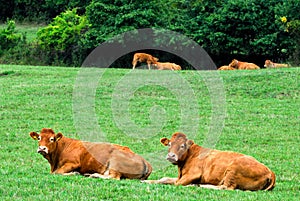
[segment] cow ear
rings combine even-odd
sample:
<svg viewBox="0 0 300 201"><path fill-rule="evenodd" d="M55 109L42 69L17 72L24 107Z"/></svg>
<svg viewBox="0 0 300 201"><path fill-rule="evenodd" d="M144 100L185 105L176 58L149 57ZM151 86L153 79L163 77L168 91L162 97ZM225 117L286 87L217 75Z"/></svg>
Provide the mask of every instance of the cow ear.
<svg viewBox="0 0 300 201"><path fill-rule="evenodd" d="M160 141L164 146L168 146L168 145L170 141L170 140L166 138L162 138Z"/></svg>
<svg viewBox="0 0 300 201"><path fill-rule="evenodd" d="M32 137L34 140L38 140L39 134L35 132L30 132L31 139Z"/></svg>
<svg viewBox="0 0 300 201"><path fill-rule="evenodd" d="M63 134L59 132L59 133L56 134L56 141L59 141L63 136Z"/></svg>
<svg viewBox="0 0 300 201"><path fill-rule="evenodd" d="M187 144L188 148L194 144L194 141L192 140L188 140L186 144Z"/></svg>

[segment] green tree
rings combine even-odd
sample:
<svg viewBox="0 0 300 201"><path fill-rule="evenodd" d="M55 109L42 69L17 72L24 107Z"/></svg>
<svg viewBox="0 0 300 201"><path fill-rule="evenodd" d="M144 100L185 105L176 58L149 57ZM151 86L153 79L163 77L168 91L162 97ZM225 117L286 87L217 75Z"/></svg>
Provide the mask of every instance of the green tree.
<svg viewBox="0 0 300 201"><path fill-rule="evenodd" d="M13 20L8 20L6 24L7 27L3 28L5 29L0 30L0 55L5 51L10 49L14 47L24 39L22 36L22 34L18 33L15 28L16 28L15 23Z"/></svg>
<svg viewBox="0 0 300 201"><path fill-rule="evenodd" d="M217 0L212 2L204 1L195 1L194 6L194 11L191 16L197 24L197 31L192 27L193 38L211 54L218 58L226 60L226 58L237 56L244 58L250 58L254 59L259 58L262 60L267 57L283 57L284 51L286 48L282 35L284 34L280 27L276 21L276 14L274 8L282 1L272 0L268 1L260 0L229 0L227 1ZM225 59L221 57L225 55Z"/></svg>
<svg viewBox="0 0 300 201"><path fill-rule="evenodd" d="M286 31L285 32L286 38L285 36L284 42L289 45L287 45L287 54L290 55L290 59L292 64L295 65L299 65L300 63L300 11L299 13L300 7L300 2L297 0L287 0L289 1L284 1L277 5L277 7L275 8L277 16L277 22L282 25L282 30Z"/></svg>
<svg viewBox="0 0 300 201"><path fill-rule="evenodd" d="M39 47L45 51L49 60L48 62L49 64L64 65L80 65L82 61L81 50L79 43L81 36L86 30L88 27L88 23L85 16L80 16L76 13L76 9L68 10L62 13L58 16L54 18L52 22L46 27L39 30L37 34L37 40Z"/></svg>

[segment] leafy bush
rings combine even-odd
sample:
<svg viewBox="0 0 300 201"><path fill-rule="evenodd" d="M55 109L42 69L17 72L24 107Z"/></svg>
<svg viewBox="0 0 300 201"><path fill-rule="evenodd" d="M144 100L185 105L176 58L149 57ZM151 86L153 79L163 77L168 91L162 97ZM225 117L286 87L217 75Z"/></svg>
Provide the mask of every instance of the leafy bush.
<svg viewBox="0 0 300 201"><path fill-rule="evenodd" d="M81 35L85 32L88 27L88 23L85 16L80 16L76 13L76 9L72 9L74 10L69 10L62 13L58 16L54 18L52 22L46 27L39 30L37 34L37 41L40 48L45 51L48 56L48 64L63 65L77 65L81 64L81 57L77 59L77 56L80 55L81 51L79 44L80 39L81 41Z"/></svg>
<svg viewBox="0 0 300 201"><path fill-rule="evenodd" d="M7 27L4 29L0 31L0 55L5 51L10 49L11 48L15 47L17 44L21 42L22 38L22 34L16 32L15 27L16 29L15 22L12 20L8 20L6 24L7 24Z"/></svg>

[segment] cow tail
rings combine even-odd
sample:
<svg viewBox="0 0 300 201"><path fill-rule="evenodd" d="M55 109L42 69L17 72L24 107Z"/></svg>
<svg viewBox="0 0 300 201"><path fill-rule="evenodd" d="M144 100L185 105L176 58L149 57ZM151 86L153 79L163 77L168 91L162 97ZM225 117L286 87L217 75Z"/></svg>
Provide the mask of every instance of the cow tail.
<svg viewBox="0 0 300 201"><path fill-rule="evenodd" d="M152 167L147 161L143 161L144 167L144 173L142 177L141 176L141 180L146 180L148 178L152 171Z"/></svg>
<svg viewBox="0 0 300 201"><path fill-rule="evenodd" d="M275 182L276 178L275 174L271 171L271 178L268 178L268 183L269 185L264 189L265 191L272 190L275 186Z"/></svg>

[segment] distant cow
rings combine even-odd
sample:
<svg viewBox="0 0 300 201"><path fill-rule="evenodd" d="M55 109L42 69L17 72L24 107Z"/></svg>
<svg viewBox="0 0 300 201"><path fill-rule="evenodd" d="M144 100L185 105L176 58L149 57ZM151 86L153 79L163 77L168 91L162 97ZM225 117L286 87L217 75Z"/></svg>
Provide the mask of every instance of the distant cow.
<svg viewBox="0 0 300 201"><path fill-rule="evenodd" d="M181 70L181 66L178 65L174 63L166 62L158 62L153 65L159 70Z"/></svg>
<svg viewBox="0 0 300 201"><path fill-rule="evenodd" d="M236 189L256 191L257 190L272 190L275 185L275 174L267 167L253 158L253 157L238 153L204 148L196 144L191 140L187 139L186 135L182 133L174 133L171 139L165 138L160 139L162 144L169 147L167 156L167 160L173 164L178 166L178 178L163 178L160 180L147 180L146 183L156 183L180 185L201 184L210 184L207 186L217 189L226 189L231 190Z"/></svg>
<svg viewBox="0 0 300 201"><path fill-rule="evenodd" d="M249 70L260 69L260 67L253 63L243 62L239 61L235 59L228 65L231 67L241 70Z"/></svg>
<svg viewBox="0 0 300 201"><path fill-rule="evenodd" d="M152 56L152 55L144 53L135 53L133 59L132 63L133 67L133 69L135 69L137 62L146 62L148 66L149 71L150 69L150 65L153 64L157 63L158 59L158 58Z"/></svg>
<svg viewBox="0 0 300 201"><path fill-rule="evenodd" d="M285 67L289 67L289 65L287 64L275 63L270 60L266 60L265 63L264 67L269 68L278 68Z"/></svg>
<svg viewBox="0 0 300 201"><path fill-rule="evenodd" d="M147 161L127 147L115 144L105 143L99 143L87 142L65 137L60 133L55 134L52 129L43 128L39 134L35 132L30 132L30 136L35 140L38 140L38 144L39 144L37 152L44 156L50 164L51 168L51 173L56 174L61 174L66 175L74 173L72 172L77 172L83 175L99 175L95 177L122 179L122 178L135 179L139 179L143 180L148 178L152 171L152 167Z"/></svg>
<svg viewBox="0 0 300 201"><path fill-rule="evenodd" d="M237 70L235 68L228 66L222 66L217 69L219 70Z"/></svg>

